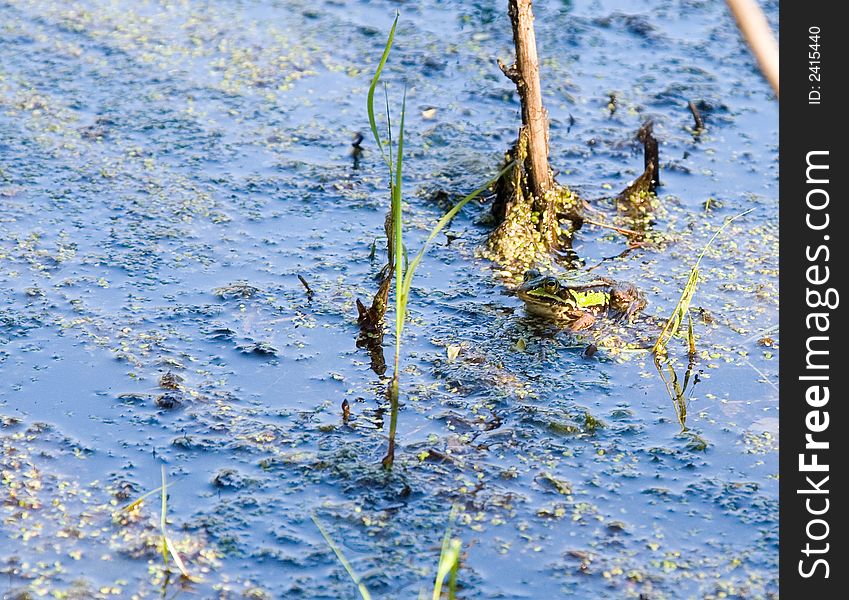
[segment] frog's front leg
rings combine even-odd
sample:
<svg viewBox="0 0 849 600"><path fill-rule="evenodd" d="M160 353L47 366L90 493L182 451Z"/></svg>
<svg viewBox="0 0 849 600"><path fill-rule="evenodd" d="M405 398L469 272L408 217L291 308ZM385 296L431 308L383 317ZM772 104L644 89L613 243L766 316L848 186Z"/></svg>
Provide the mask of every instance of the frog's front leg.
<svg viewBox="0 0 849 600"><path fill-rule="evenodd" d="M577 311L569 316L574 319L570 324L570 329L577 331L585 329L591 326L595 321L595 316L589 312L583 311Z"/></svg>

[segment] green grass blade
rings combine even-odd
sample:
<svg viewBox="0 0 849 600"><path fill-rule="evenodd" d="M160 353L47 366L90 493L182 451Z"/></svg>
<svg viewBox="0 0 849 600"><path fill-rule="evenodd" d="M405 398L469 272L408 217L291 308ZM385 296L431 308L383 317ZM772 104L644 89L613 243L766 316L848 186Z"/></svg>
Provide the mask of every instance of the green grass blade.
<svg viewBox="0 0 849 600"><path fill-rule="evenodd" d="M149 497L159 493L162 488L161 486L148 492L137 498L130 503L124 506L121 510L127 512L131 511L141 504L145 500ZM167 485L170 486L174 484L170 483Z"/></svg>
<svg viewBox="0 0 849 600"><path fill-rule="evenodd" d="M456 569L459 562L460 551L463 543L458 539L450 539L450 528L444 537L433 590L432 600L439 600L441 595L442 587L445 577L451 574L454 588L456 585Z"/></svg>
<svg viewBox="0 0 849 600"><path fill-rule="evenodd" d="M390 384L390 417L389 448L383 462L384 468L391 468L394 462L395 440L399 407L399 383L401 340L406 314L406 299L402 294L404 275L404 267L402 205L403 149L404 129L406 109L406 90L405 90L400 123L396 154L395 180L391 185L391 209L393 230L395 270L395 356L393 372L393 377ZM390 182L391 180L392 167L390 160Z"/></svg>
<svg viewBox="0 0 849 600"><path fill-rule="evenodd" d="M403 156L404 134L406 110L406 86L402 98L401 118L399 126L398 137L396 144L396 162L394 174L395 180L393 189L398 189L397 198L400 206L402 184Z"/></svg>
<svg viewBox="0 0 849 600"><path fill-rule="evenodd" d="M166 474L165 466L161 465L161 497L160 524L162 539L162 544L161 551L163 555L163 559L167 564L168 556L166 523L167 507L167 497Z"/></svg>
<svg viewBox="0 0 849 600"><path fill-rule="evenodd" d="M372 600L369 592L339 547L335 543L323 527L317 517L313 514L311 518L328 545L332 550L352 580L357 586L363 600Z"/></svg>
<svg viewBox="0 0 849 600"><path fill-rule="evenodd" d="M442 586L446 576L450 574L449 589L449 597L453 599L455 595L457 571L459 567L459 558L462 545L460 540L452 537L452 525L456 517L457 507L453 506L449 516L449 523L443 536L437 570L437 574L434 583L432 594L432 600L438 600L441 594Z"/></svg>
<svg viewBox="0 0 849 600"><path fill-rule="evenodd" d="M395 32L400 14L397 12L387 40L382 56L372 80L368 91L367 104L367 108L370 126L374 138L377 145L385 159L386 159L382 143L381 143L376 123L373 104L376 87L388 58L393 44Z"/></svg>
<svg viewBox="0 0 849 600"><path fill-rule="evenodd" d="M691 269L689 277L679 300L671 315L665 324L652 350L655 354L664 352L669 341L678 331L685 315L688 313L690 304L694 295L699 276L699 271L697 265Z"/></svg>
<svg viewBox="0 0 849 600"><path fill-rule="evenodd" d="M164 559L167 565L168 556L170 555L183 576L190 579L190 575L176 548L167 534L166 524L167 520L167 495L166 472L165 466L161 465L161 477L162 481L161 492L161 504L160 523L162 539L162 546L161 550Z"/></svg>
<svg viewBox="0 0 849 600"><path fill-rule="evenodd" d="M671 315L665 324L657 340L652 348L654 354L664 353L669 340L676 335L683 321L685 316L689 314L689 308L698 282L700 262L709 248L715 240L725 229L733 221L749 213L755 209L750 209L725 220L722 226L711 237L698 256L689 276L680 298Z"/></svg>
<svg viewBox="0 0 849 600"><path fill-rule="evenodd" d="M724 231L727 226L737 219L742 217L748 214L754 210L754 207L732 217L727 218L723 224L714 234L702 250L697 259L695 267L697 267L706 252L712 244L715 239Z"/></svg>
<svg viewBox="0 0 849 600"><path fill-rule="evenodd" d="M456 600L457 583L457 579L459 571L459 551L461 547L459 543L457 549L458 553L458 557L455 561L450 571L449 578L449 600ZM454 540L458 542L460 540Z"/></svg>
<svg viewBox="0 0 849 600"><path fill-rule="evenodd" d="M186 566L180 557L176 548L169 537L165 536L164 540L166 549L170 554L181 573L185 578L190 579L191 577Z"/></svg>
<svg viewBox="0 0 849 600"><path fill-rule="evenodd" d="M381 146L381 151L389 169L390 189L391 191L394 187L393 147L391 116L388 94L388 90L386 84L384 84L385 112L386 110L386 123L388 135L388 159Z"/></svg>
<svg viewBox="0 0 849 600"><path fill-rule="evenodd" d="M395 180L392 190L392 209L394 234L396 282L396 349L399 349L400 339L404 323L406 311L406 298L402 293L404 280L403 263L402 189L403 152L406 97L406 89L405 92L402 107L396 153Z"/></svg>
<svg viewBox="0 0 849 600"><path fill-rule="evenodd" d="M515 161L507 165L494 177L465 197L461 200L441 218L431 232L418 253L410 263L404 276L402 294L405 304L411 287L413 274L421 261L429 245L433 240L453 219L466 204L477 197L495 183L509 170L514 166Z"/></svg>

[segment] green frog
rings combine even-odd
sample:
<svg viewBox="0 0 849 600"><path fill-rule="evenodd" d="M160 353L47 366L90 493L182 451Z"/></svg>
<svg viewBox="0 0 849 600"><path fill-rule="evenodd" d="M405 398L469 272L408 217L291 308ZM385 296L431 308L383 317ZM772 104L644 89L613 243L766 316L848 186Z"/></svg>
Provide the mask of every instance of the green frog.
<svg viewBox="0 0 849 600"><path fill-rule="evenodd" d="M646 299L634 285L626 283L619 283L606 277L581 277L560 279L551 275L542 275L538 270L528 270L524 276L524 281L516 291L519 298L523 300L529 313L546 318L569 322L571 330L585 329L594 323L596 315L607 314L619 319L629 319L647 305Z"/></svg>

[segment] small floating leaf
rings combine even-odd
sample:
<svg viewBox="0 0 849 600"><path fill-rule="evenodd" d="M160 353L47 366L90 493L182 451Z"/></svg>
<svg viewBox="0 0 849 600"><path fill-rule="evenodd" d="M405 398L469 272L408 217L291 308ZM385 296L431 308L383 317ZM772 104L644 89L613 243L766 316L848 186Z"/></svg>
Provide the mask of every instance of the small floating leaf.
<svg viewBox="0 0 849 600"><path fill-rule="evenodd" d="M558 479L548 472L543 472L541 475L543 479L549 482L557 491L559 493L563 495L572 495L572 489L571 485L567 482L563 480Z"/></svg>

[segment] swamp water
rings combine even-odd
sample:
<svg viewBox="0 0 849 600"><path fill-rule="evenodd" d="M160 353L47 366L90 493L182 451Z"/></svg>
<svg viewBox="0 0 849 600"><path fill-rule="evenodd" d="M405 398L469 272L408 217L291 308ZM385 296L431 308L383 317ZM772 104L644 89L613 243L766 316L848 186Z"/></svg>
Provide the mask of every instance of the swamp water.
<svg viewBox="0 0 849 600"><path fill-rule="evenodd" d="M661 145L661 205L653 226L659 243L605 263L595 271L638 284L655 316L671 312L697 253L725 218L751 208L708 251L694 302L699 356L684 405L673 401L648 354L582 356L585 342L528 316L478 251L487 236L486 205L469 205L429 252L414 281L403 351L402 397L396 470L389 476L378 466L386 448L382 384L356 346L356 297L368 299L381 264L383 219L389 203L384 165L370 143L355 165L349 144L356 131L367 132L365 93L397 6L402 12L392 56L384 74L394 104L407 84L406 235L412 253L448 204L492 176L520 121L515 93L494 62L512 56L510 27L503 2L128 2L7 0L0 4L0 580L4 598L54 597L355 598L359 594L310 519L315 513L377 598L411 598L430 587L452 505L458 507L454 532L463 542L461 598L777 598L778 491L777 480L777 105L721 2L658 0L639 4L612 0L535 3L543 88L551 118L551 159L560 179L611 216L612 196L642 171L642 149L633 134L650 117ZM168 532L195 580L189 583L161 568L158 494L130 513L119 508L159 486L162 463L169 478ZM575 251L588 266L625 250L624 237L586 225L576 236ZM687 100L700 105L708 130L694 136ZM677 338L669 347L680 360L687 343ZM351 405L351 420L342 423L341 401ZM767 2L767 13L777 19L778 2Z"/></svg>

